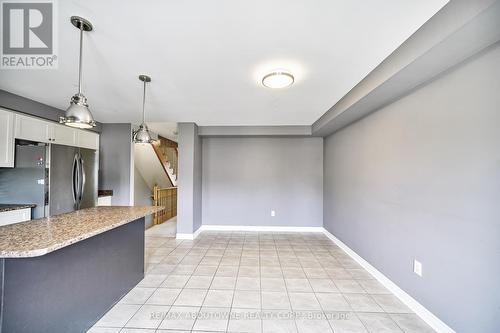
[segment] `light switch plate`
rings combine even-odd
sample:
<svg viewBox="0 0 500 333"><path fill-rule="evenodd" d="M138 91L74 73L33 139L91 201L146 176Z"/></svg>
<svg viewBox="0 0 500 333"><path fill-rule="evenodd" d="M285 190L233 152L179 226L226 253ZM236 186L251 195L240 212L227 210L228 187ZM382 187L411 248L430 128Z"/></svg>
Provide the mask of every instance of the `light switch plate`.
<svg viewBox="0 0 500 333"><path fill-rule="evenodd" d="M422 263L416 260L414 260L413 269L414 273L422 277Z"/></svg>
<svg viewBox="0 0 500 333"><path fill-rule="evenodd" d="M275 210L271 210L271 216L274 217L275 217L276 213Z"/></svg>

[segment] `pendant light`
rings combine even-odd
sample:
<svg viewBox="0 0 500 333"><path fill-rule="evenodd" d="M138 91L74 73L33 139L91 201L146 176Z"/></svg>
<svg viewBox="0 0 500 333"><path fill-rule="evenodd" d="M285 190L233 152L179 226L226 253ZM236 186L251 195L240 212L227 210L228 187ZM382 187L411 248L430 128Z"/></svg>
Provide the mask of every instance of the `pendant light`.
<svg viewBox="0 0 500 333"><path fill-rule="evenodd" d="M153 143L149 130L145 122L145 109L146 87L146 83L151 82L151 77L144 75L139 75L139 80L143 82L143 91L142 112L143 110L142 117L142 122L139 127L139 129L133 132L133 143L144 144Z"/></svg>
<svg viewBox="0 0 500 333"><path fill-rule="evenodd" d="M69 108L66 110L65 117L60 117L60 123L73 127L82 128L91 128L97 126L88 107L87 98L82 93L82 60L83 38L83 31L93 31L93 26L89 21L83 18L76 16L71 16L71 23L80 30L80 40L79 63L79 71L78 92L71 99Z"/></svg>

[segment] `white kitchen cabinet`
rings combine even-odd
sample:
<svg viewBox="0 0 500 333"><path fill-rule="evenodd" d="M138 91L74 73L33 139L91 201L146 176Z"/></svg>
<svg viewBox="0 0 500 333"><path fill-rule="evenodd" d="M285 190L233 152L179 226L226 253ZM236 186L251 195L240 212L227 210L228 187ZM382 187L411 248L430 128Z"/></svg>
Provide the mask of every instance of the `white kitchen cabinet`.
<svg viewBox="0 0 500 333"><path fill-rule="evenodd" d="M3 212L0 212L0 226L27 221L32 219L31 218L31 208L24 208L26 209L21 209Z"/></svg>
<svg viewBox="0 0 500 333"><path fill-rule="evenodd" d="M50 139L51 130L50 123L46 121L31 117L15 114L15 139L22 139L39 142L44 142L48 143L52 141Z"/></svg>
<svg viewBox="0 0 500 333"><path fill-rule="evenodd" d="M100 206L111 206L112 204L112 196L101 196L97 198L99 199L98 200L97 205Z"/></svg>
<svg viewBox="0 0 500 333"><path fill-rule="evenodd" d="M52 143L71 146L77 146L77 136L78 130L64 125L52 124L50 125L51 129L50 142Z"/></svg>
<svg viewBox="0 0 500 333"><path fill-rule="evenodd" d="M10 113L15 119L15 124L14 137L17 139L23 139L38 142L51 143L99 150L99 134L92 132L83 130L32 117L11 113Z"/></svg>
<svg viewBox="0 0 500 333"><path fill-rule="evenodd" d="M77 142L76 146L90 149L99 150L99 135L96 133L88 131L82 130L78 130L77 137Z"/></svg>
<svg viewBox="0 0 500 333"><path fill-rule="evenodd" d="M10 112L0 109L0 167L14 167L14 114Z"/></svg>

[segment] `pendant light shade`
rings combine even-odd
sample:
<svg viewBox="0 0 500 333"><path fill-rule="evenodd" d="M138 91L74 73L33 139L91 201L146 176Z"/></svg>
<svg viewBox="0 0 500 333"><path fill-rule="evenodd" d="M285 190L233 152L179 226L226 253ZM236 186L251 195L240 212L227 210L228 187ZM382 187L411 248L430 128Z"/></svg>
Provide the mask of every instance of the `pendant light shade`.
<svg viewBox="0 0 500 333"><path fill-rule="evenodd" d="M153 141L149 132L149 130L146 124L141 124L138 130L134 132L134 136L133 139L134 143L143 144L152 143Z"/></svg>
<svg viewBox="0 0 500 333"><path fill-rule="evenodd" d="M88 107L87 99L83 94L81 90L82 88L82 60L83 38L83 31L91 31L93 28L91 23L87 20L77 16L71 16L71 23L80 30L80 42L79 65L79 73L78 92L71 99L69 108L67 109L64 117L60 117L60 123L73 127L82 128L91 128L97 126Z"/></svg>
<svg viewBox="0 0 500 333"><path fill-rule="evenodd" d="M155 142L151 137L149 130L145 122L145 109L146 83L151 82L151 77L144 75L140 75L139 80L143 82L143 95L142 112L143 110L142 117L142 122L138 130L133 132L133 142L139 144L149 144Z"/></svg>
<svg viewBox="0 0 500 333"><path fill-rule="evenodd" d="M60 122L68 126L80 128L91 128L95 126L95 122L90 111L89 111L85 96L76 94L71 99L70 105L66 112L65 117L61 117Z"/></svg>

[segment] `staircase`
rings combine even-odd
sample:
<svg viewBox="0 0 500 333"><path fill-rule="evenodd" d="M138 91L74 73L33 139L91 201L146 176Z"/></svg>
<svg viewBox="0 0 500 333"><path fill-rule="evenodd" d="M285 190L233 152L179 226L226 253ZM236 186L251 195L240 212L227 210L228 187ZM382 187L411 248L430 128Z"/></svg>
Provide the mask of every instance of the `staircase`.
<svg viewBox="0 0 500 333"><path fill-rule="evenodd" d="M158 135L158 140L151 144L168 177L175 188L177 185L178 163L178 146L177 142L168 139Z"/></svg>

